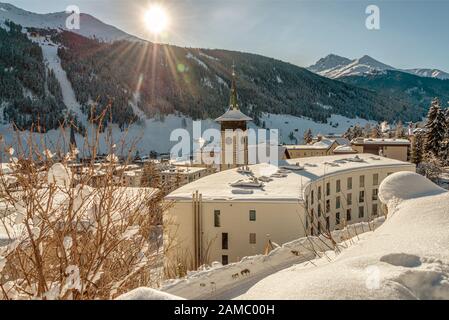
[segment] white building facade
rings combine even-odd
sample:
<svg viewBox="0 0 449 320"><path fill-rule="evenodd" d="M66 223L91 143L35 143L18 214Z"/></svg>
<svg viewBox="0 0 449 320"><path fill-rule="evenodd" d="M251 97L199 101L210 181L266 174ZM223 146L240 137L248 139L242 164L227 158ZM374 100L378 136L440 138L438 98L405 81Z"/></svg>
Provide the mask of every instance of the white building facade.
<svg viewBox="0 0 449 320"><path fill-rule="evenodd" d="M250 165L251 173L235 169L224 171L204 178L182 187L166 197L173 204L165 216L166 231L165 238L167 249L166 267L181 265L188 269L196 269L202 264L218 261L226 264L239 261L246 256L264 253L269 240L281 244L309 235L314 235L341 228L349 224L370 220L384 214L384 209L377 196L377 191L382 180L392 173L402 171L416 171L413 164L367 154L355 155L345 155L288 160L283 166L278 167L267 164Z"/></svg>

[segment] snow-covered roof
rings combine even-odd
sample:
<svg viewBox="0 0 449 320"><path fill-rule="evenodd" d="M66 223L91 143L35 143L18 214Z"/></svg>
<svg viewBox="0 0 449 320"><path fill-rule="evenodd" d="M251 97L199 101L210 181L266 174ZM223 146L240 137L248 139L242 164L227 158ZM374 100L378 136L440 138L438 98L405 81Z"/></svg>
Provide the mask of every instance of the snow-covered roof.
<svg viewBox="0 0 449 320"><path fill-rule="evenodd" d="M347 145L341 145L337 147L332 151L335 153L357 153L351 146Z"/></svg>
<svg viewBox="0 0 449 320"><path fill-rule="evenodd" d="M201 167L181 166L174 166L174 167L166 169L167 170L162 170L161 173L170 173L182 175L186 175L193 174L199 172L205 171L208 169L205 167Z"/></svg>
<svg viewBox="0 0 449 320"><path fill-rule="evenodd" d="M383 225L373 232L362 235L360 242L356 242L329 261L324 258L297 265L278 272L260 281L239 299L324 299L438 299L449 299L448 271L449 251L449 213L449 192L440 188L422 176L409 172L400 172L391 175L382 182L379 191L379 198L388 204L389 214Z"/></svg>
<svg viewBox="0 0 449 320"><path fill-rule="evenodd" d="M391 145L395 144L400 145L410 145L410 141L406 139L397 139L391 138L393 139L385 138L358 138L352 140L351 143L356 145L367 144L380 144Z"/></svg>
<svg viewBox="0 0 449 320"><path fill-rule="evenodd" d="M248 166L255 176L261 181L271 178L270 182L263 182L263 188L252 187L242 188L230 186L240 180L246 181L251 177L243 173L239 173L237 169L231 169L207 176L184 186L174 191L167 196L167 200L190 200L194 191L199 191L202 195L204 200L215 201L226 200L249 201L253 200L264 201L299 201L303 200L302 190L312 181L327 175L353 170L363 170L376 167L398 167L411 168L412 164L392 159L381 157L375 157L371 154L358 154L359 161L353 155L340 155L284 160L277 166L265 163ZM298 162L302 166L295 170L291 170ZM287 171L281 167L290 166Z"/></svg>
<svg viewBox="0 0 449 320"><path fill-rule="evenodd" d="M335 140L326 139L322 139L321 141L316 142L312 144L306 145L286 145L285 148L291 150L301 150L318 149L322 149L326 150L330 148L335 141Z"/></svg>
<svg viewBox="0 0 449 320"><path fill-rule="evenodd" d="M236 121L252 121L253 119L242 113L240 110L236 109L229 109L227 112L215 120L217 122Z"/></svg>

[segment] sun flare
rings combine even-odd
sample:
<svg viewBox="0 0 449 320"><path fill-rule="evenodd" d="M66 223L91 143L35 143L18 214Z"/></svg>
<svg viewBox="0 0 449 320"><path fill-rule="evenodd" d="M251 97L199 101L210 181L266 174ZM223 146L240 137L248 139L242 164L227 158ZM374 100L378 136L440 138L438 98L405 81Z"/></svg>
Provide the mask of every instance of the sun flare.
<svg viewBox="0 0 449 320"><path fill-rule="evenodd" d="M169 22L168 14L164 8L158 5L154 5L147 10L145 14L145 22L148 29L148 30L157 35L166 30L168 26Z"/></svg>

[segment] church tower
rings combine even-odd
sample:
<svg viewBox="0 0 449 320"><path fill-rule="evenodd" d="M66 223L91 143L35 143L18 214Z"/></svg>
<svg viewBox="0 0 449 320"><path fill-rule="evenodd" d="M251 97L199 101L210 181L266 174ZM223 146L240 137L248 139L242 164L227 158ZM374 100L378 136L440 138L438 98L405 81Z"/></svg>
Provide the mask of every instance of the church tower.
<svg viewBox="0 0 449 320"><path fill-rule="evenodd" d="M240 111L237 92L235 67L233 64L232 73L232 82L231 87L229 108L226 113L215 120L221 124L221 160L220 169L225 170L248 164L248 147L247 126L247 122L252 121L252 119Z"/></svg>

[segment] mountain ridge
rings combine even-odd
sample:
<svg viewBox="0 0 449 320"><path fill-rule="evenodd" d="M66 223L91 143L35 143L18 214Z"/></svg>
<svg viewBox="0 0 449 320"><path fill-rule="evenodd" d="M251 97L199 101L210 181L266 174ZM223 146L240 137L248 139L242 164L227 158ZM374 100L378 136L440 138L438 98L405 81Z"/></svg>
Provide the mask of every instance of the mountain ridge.
<svg viewBox="0 0 449 320"><path fill-rule="evenodd" d="M351 59L333 54L326 55L326 57L319 59L317 63L307 68L309 70L323 76L333 79L337 79L349 76L360 76L366 74L375 73L380 71L393 70L404 72L423 77L436 78L436 79L445 80L449 79L449 73L443 71L438 69L419 68L407 69L399 69L379 61L367 55L360 58L351 60ZM335 57L339 57L340 64L334 65Z"/></svg>
<svg viewBox="0 0 449 320"><path fill-rule="evenodd" d="M8 20L12 21L24 27L30 28L68 30L67 28L65 23L70 14L66 12L57 12L44 14L34 13L20 8L8 3L4 3L0 2L0 22ZM112 25L103 22L90 14L84 13L80 13L80 30L69 30L73 32L90 38L94 37L99 40L108 42L121 40L136 41L146 41L127 33Z"/></svg>

